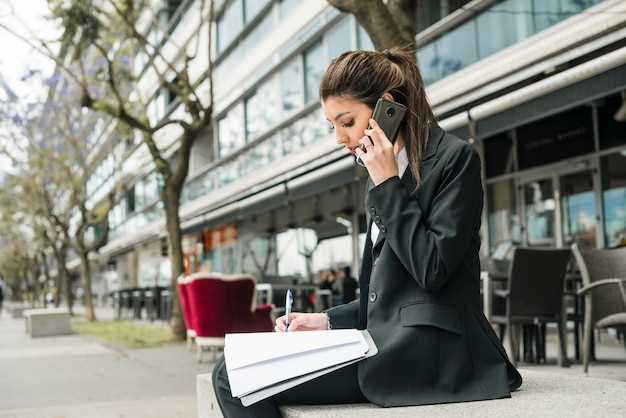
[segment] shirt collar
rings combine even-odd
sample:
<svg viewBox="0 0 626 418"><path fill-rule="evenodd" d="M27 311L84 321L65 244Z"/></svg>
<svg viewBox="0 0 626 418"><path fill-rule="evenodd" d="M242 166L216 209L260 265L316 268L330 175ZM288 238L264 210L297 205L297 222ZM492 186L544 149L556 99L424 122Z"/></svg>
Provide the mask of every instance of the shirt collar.
<svg viewBox="0 0 626 418"><path fill-rule="evenodd" d="M406 148L406 146L403 146L403 147L396 157L397 161L399 177L402 178L403 175L409 163Z"/></svg>

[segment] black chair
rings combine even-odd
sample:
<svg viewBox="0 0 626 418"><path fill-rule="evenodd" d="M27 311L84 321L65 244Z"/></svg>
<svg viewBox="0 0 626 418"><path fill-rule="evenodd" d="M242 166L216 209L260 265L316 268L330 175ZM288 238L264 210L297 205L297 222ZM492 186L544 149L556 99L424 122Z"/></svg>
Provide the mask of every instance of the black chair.
<svg viewBox="0 0 626 418"><path fill-rule="evenodd" d="M606 328L613 327L621 331L626 330L626 248L606 250L597 250L581 251L575 243L572 247L572 251L577 261L583 281L583 287L578 291L578 295L584 295L585 308L583 346L583 354L584 372L587 373L592 351L593 333L593 328ZM624 337L624 344L626 349L626 337Z"/></svg>
<svg viewBox="0 0 626 418"><path fill-rule="evenodd" d="M546 323L556 322L558 330L559 344L559 363L562 367L567 365L563 307L563 292L565 275L568 263L571 257L571 251L567 249L545 249L516 247L514 253L510 267L508 289L494 291L494 296L504 298L506 302L506 315L493 315L492 321L504 326L510 347L512 362L515 364L519 358L519 347L514 326L534 325L534 329L537 340L537 357L545 353L545 337L543 333Z"/></svg>

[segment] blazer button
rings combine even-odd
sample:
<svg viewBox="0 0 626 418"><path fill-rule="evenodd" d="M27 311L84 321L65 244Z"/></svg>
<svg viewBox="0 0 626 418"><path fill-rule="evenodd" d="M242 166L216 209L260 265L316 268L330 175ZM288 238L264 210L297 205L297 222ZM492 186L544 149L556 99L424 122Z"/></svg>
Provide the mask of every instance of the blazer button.
<svg viewBox="0 0 626 418"><path fill-rule="evenodd" d="M383 225L382 224L379 228L380 231L384 233L386 232L386 227Z"/></svg>
<svg viewBox="0 0 626 418"><path fill-rule="evenodd" d="M373 303L374 302L375 302L377 298L377 294L373 291L369 293L369 301Z"/></svg>

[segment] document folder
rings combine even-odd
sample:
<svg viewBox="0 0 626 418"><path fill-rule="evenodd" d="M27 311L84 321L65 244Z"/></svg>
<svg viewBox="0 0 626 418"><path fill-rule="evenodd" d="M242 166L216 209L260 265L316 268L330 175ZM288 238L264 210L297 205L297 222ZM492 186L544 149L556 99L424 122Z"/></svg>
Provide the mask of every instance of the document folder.
<svg viewBox="0 0 626 418"><path fill-rule="evenodd" d="M278 393L317 377L362 360L377 353L376 345L367 331L350 329L342 330L287 332L281 333L275 332L226 334L224 354L232 395L241 399L243 405L247 406Z"/></svg>

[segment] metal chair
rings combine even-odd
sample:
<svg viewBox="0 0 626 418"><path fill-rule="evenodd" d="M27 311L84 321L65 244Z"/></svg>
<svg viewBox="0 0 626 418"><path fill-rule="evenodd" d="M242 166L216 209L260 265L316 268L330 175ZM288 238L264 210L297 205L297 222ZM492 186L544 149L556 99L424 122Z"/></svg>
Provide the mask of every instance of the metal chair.
<svg viewBox="0 0 626 418"><path fill-rule="evenodd" d="M565 329L563 309L563 293L564 281L567 265L571 257L571 251L567 249L557 249L529 248L517 247L514 251L513 258L510 267L508 289L494 291L494 295L505 298L506 302L506 315L492 315L492 321L505 326L511 353L510 359L515 364L519 357L519 347L513 326L526 324L540 326L550 322L556 322L558 330L559 344L559 365L567 366L567 359L565 345ZM545 344L542 332L537 332L539 351L543 351Z"/></svg>
<svg viewBox="0 0 626 418"><path fill-rule="evenodd" d="M577 261L583 281L583 287L578 291L578 295L584 295L585 307L583 345L583 354L584 372L587 373L591 355L593 332L593 328L603 328L614 327L620 330L626 328L626 248L607 250L599 250L581 251L577 245L573 243L572 251Z"/></svg>

